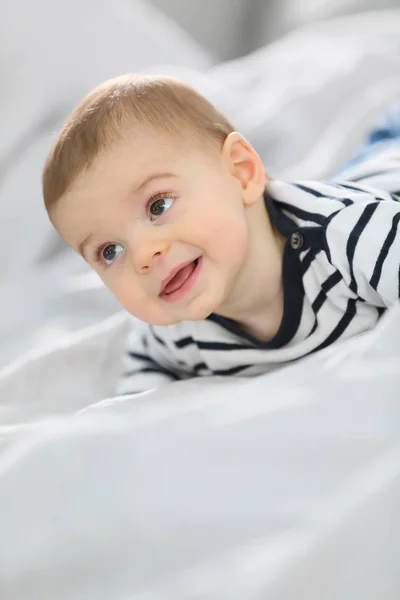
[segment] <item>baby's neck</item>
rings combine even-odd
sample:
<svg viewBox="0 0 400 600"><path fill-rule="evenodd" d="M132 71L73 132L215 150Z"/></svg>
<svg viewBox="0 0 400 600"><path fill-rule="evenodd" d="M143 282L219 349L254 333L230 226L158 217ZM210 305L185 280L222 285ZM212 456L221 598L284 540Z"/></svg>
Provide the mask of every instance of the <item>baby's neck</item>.
<svg viewBox="0 0 400 600"><path fill-rule="evenodd" d="M223 312L219 313L222 316L227 317L235 322L246 332L260 341L266 342L271 340L277 333L281 324L283 316L283 291L281 288L274 300L267 305L261 306L257 310L250 307L248 310Z"/></svg>
<svg viewBox="0 0 400 600"><path fill-rule="evenodd" d="M246 264L239 277L236 288L231 296L231 302L225 306L218 313L235 321L246 331L261 341L268 341L274 337L280 326L283 316L283 302L282 265L285 240L283 236L274 230L271 223L262 198L260 203L250 218L250 239Z"/></svg>
<svg viewBox="0 0 400 600"><path fill-rule="evenodd" d="M283 316L283 292L281 291L275 302L259 313L254 312L238 322L242 329L258 340L266 342L271 340L277 333L281 324Z"/></svg>

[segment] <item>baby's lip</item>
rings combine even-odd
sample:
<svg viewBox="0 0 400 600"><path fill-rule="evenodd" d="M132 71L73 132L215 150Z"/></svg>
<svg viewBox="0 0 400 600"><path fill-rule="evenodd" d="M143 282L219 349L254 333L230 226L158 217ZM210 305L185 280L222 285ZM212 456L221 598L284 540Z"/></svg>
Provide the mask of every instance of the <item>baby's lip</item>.
<svg viewBox="0 0 400 600"><path fill-rule="evenodd" d="M171 270L169 274L161 281L161 288L159 296L160 295L161 295L168 284L178 272L182 269L195 261L197 259L191 259L189 260L184 262L180 264Z"/></svg>

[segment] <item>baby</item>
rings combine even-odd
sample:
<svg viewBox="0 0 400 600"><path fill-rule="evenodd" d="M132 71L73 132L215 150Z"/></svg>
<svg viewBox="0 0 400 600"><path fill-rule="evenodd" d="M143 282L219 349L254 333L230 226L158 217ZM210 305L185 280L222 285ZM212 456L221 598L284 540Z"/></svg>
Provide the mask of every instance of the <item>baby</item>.
<svg viewBox="0 0 400 600"><path fill-rule="evenodd" d="M398 301L400 284L400 197L400 141L377 142L341 176L332 181L281 181L266 174L259 155L247 140L205 98L183 82L168 77L126 75L106 82L90 93L71 114L57 136L43 169L44 202L52 223L64 240L84 257L127 311L136 317L126 357L126 371L119 393L133 393L160 386L165 382L205 375L255 376L372 328L386 308Z"/></svg>

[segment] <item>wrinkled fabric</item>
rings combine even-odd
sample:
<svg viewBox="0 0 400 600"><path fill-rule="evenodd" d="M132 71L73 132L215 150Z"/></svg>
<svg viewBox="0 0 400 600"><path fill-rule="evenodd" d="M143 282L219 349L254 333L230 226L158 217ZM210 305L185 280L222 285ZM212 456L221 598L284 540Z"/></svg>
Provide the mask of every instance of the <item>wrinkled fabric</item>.
<svg viewBox="0 0 400 600"><path fill-rule="evenodd" d="M400 558L400 524L398 508L400 497L400 311L395 309L384 317L377 329L273 374L239 382L218 379L180 382L137 397L129 396L109 399L63 416L35 415L34 420L1 427L0 482L0 596L9 600L41 600L164 599L294 600L300 598L396 600L400 583L397 566Z"/></svg>

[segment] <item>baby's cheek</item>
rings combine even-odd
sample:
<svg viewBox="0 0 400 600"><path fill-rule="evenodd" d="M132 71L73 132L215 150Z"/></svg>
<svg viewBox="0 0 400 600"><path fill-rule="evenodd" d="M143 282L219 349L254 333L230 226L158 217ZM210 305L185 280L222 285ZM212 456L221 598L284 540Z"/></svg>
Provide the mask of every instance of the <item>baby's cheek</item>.
<svg viewBox="0 0 400 600"><path fill-rule="evenodd" d="M165 316L160 312L160 308L154 300L144 293L130 282L126 285L120 285L113 290L112 291L123 308L124 308L131 314L143 322L157 325L160 324L162 325L170 323L165 323Z"/></svg>
<svg viewBox="0 0 400 600"><path fill-rule="evenodd" d="M233 219L225 226L210 226L207 230L207 235L208 241L207 245L215 256L221 259L228 258L234 259L235 255L240 255L245 251L248 240L248 233L244 222L237 219Z"/></svg>
<svg viewBox="0 0 400 600"><path fill-rule="evenodd" d="M111 290L121 305L129 312L140 319L142 319L142 313L146 311L146 304L143 299L141 302L140 296L137 292L132 286L128 285L120 285L114 286Z"/></svg>

